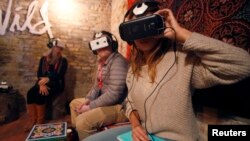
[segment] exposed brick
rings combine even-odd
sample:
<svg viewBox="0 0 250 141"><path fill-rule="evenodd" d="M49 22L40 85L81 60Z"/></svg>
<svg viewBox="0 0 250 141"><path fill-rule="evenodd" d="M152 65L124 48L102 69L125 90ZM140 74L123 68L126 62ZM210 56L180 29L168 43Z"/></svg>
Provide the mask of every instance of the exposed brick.
<svg viewBox="0 0 250 141"><path fill-rule="evenodd" d="M73 4L74 8L73 11L74 15L66 16L58 13L59 8L56 5L55 1L49 1L49 7L48 11L49 20L52 26L52 32L54 36L59 38L66 43L66 48L63 53L68 58L69 64L68 72L66 75L66 91L71 98L76 97L82 97L87 93L91 86L95 69L96 57L89 49L88 44L92 37L94 32L100 30L106 30L110 31L111 7L111 0L96 0L86 1L78 0ZM0 35L0 65L1 69L0 74L0 80L6 80L13 85L14 88L19 90L21 94L25 97L28 90L35 83L36 77L36 73L40 56L48 50L47 46L48 34L38 35L31 34L28 30L22 31L11 32L7 29L5 35ZM18 6L22 6L24 9L17 13L21 16L20 23L21 26L25 20L25 19L30 1L21 0L17 2L13 1L12 9L14 9ZM39 13L39 9L37 9L32 20L32 24L36 23L42 19ZM7 10L8 0L2 0L0 3L0 8L3 12ZM12 11L9 27L11 24L15 13ZM43 1L39 1L38 7L40 8ZM60 12L64 13L65 11Z"/></svg>

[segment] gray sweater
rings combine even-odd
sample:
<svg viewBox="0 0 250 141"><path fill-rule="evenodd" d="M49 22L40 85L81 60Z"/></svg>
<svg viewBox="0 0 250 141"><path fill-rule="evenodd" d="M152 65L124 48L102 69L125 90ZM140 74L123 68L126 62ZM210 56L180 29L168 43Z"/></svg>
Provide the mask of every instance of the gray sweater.
<svg viewBox="0 0 250 141"><path fill-rule="evenodd" d="M143 66L141 74L143 74L138 79L134 78L130 70L127 75L128 97L131 103L128 102L126 106L126 114L128 118L132 110L137 110L139 114L143 128L146 125L148 132L164 138L181 141L194 141L198 139L198 131L196 123L196 119L194 114L191 100L193 91L197 88L207 88L219 84L229 84L237 82L250 75L250 56L247 52L240 48L232 46L223 42L201 35L197 33L193 33L189 39L184 43L182 48L177 48L177 59L175 60L174 50L168 51L157 67L156 82L152 84L148 75L147 66ZM160 81L167 72L167 74L161 82ZM145 113L144 103L147 111ZM173 68L170 67L174 63Z"/></svg>
<svg viewBox="0 0 250 141"><path fill-rule="evenodd" d="M127 96L126 77L128 69L128 63L126 59L119 53L117 52L113 52L105 62L105 64L102 72L103 82L103 86L101 89L98 87L98 83L96 79L94 85L87 95L86 98L90 99L91 100L90 104L90 108L92 109L97 107L108 106L122 103L126 96Z"/></svg>

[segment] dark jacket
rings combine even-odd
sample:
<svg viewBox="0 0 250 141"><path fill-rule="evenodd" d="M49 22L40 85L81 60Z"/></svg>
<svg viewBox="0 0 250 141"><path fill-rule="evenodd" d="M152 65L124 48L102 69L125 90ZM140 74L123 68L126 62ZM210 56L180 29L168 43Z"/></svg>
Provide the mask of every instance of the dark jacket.
<svg viewBox="0 0 250 141"><path fill-rule="evenodd" d="M40 77L49 77L49 83L47 84L45 84L51 88L49 89L53 89L53 91L58 92L62 92L64 89L65 85L64 76L67 70L68 65L67 60L66 58L62 57L53 65L49 65L47 61L45 56L44 56L42 57L41 57L37 73L38 80L38 82Z"/></svg>

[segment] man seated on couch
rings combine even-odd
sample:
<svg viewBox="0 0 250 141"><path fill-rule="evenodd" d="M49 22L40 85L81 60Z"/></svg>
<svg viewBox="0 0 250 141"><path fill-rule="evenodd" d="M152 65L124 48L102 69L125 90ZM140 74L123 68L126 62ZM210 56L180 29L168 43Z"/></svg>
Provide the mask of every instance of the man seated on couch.
<svg viewBox="0 0 250 141"><path fill-rule="evenodd" d="M90 47L94 54L98 56L98 68L94 85L85 98L78 98L73 100L70 104L71 118L72 126L75 127L78 133L80 140L85 138L90 135L96 132L99 128L110 124L127 121L127 119L123 111L121 104L127 95L126 78L127 73L128 69L128 63L126 59L117 51L118 47L118 43L114 35L106 31L102 31L95 34L93 39L90 43Z"/></svg>

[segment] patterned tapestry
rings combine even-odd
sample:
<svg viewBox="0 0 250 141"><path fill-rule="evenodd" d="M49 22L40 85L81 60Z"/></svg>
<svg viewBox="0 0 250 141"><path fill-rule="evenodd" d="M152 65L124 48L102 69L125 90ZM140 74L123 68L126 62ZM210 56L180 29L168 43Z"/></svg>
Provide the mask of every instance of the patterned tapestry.
<svg viewBox="0 0 250 141"><path fill-rule="evenodd" d="M177 18L182 25L187 28L193 31L199 32L212 37L245 49L250 53L250 0L184 0L181 4L177 11Z"/></svg>
<svg viewBox="0 0 250 141"><path fill-rule="evenodd" d="M161 0L161 2L165 3L165 7L171 8L174 12L177 19L182 26L192 31L198 32L244 49L250 53L250 0L176 0ZM250 118L250 103L249 105L250 97L250 77L240 82L232 85L217 86L210 88L196 91L193 97L193 101L194 105L199 105L213 107L218 109L219 114L224 115L230 115L243 117Z"/></svg>

